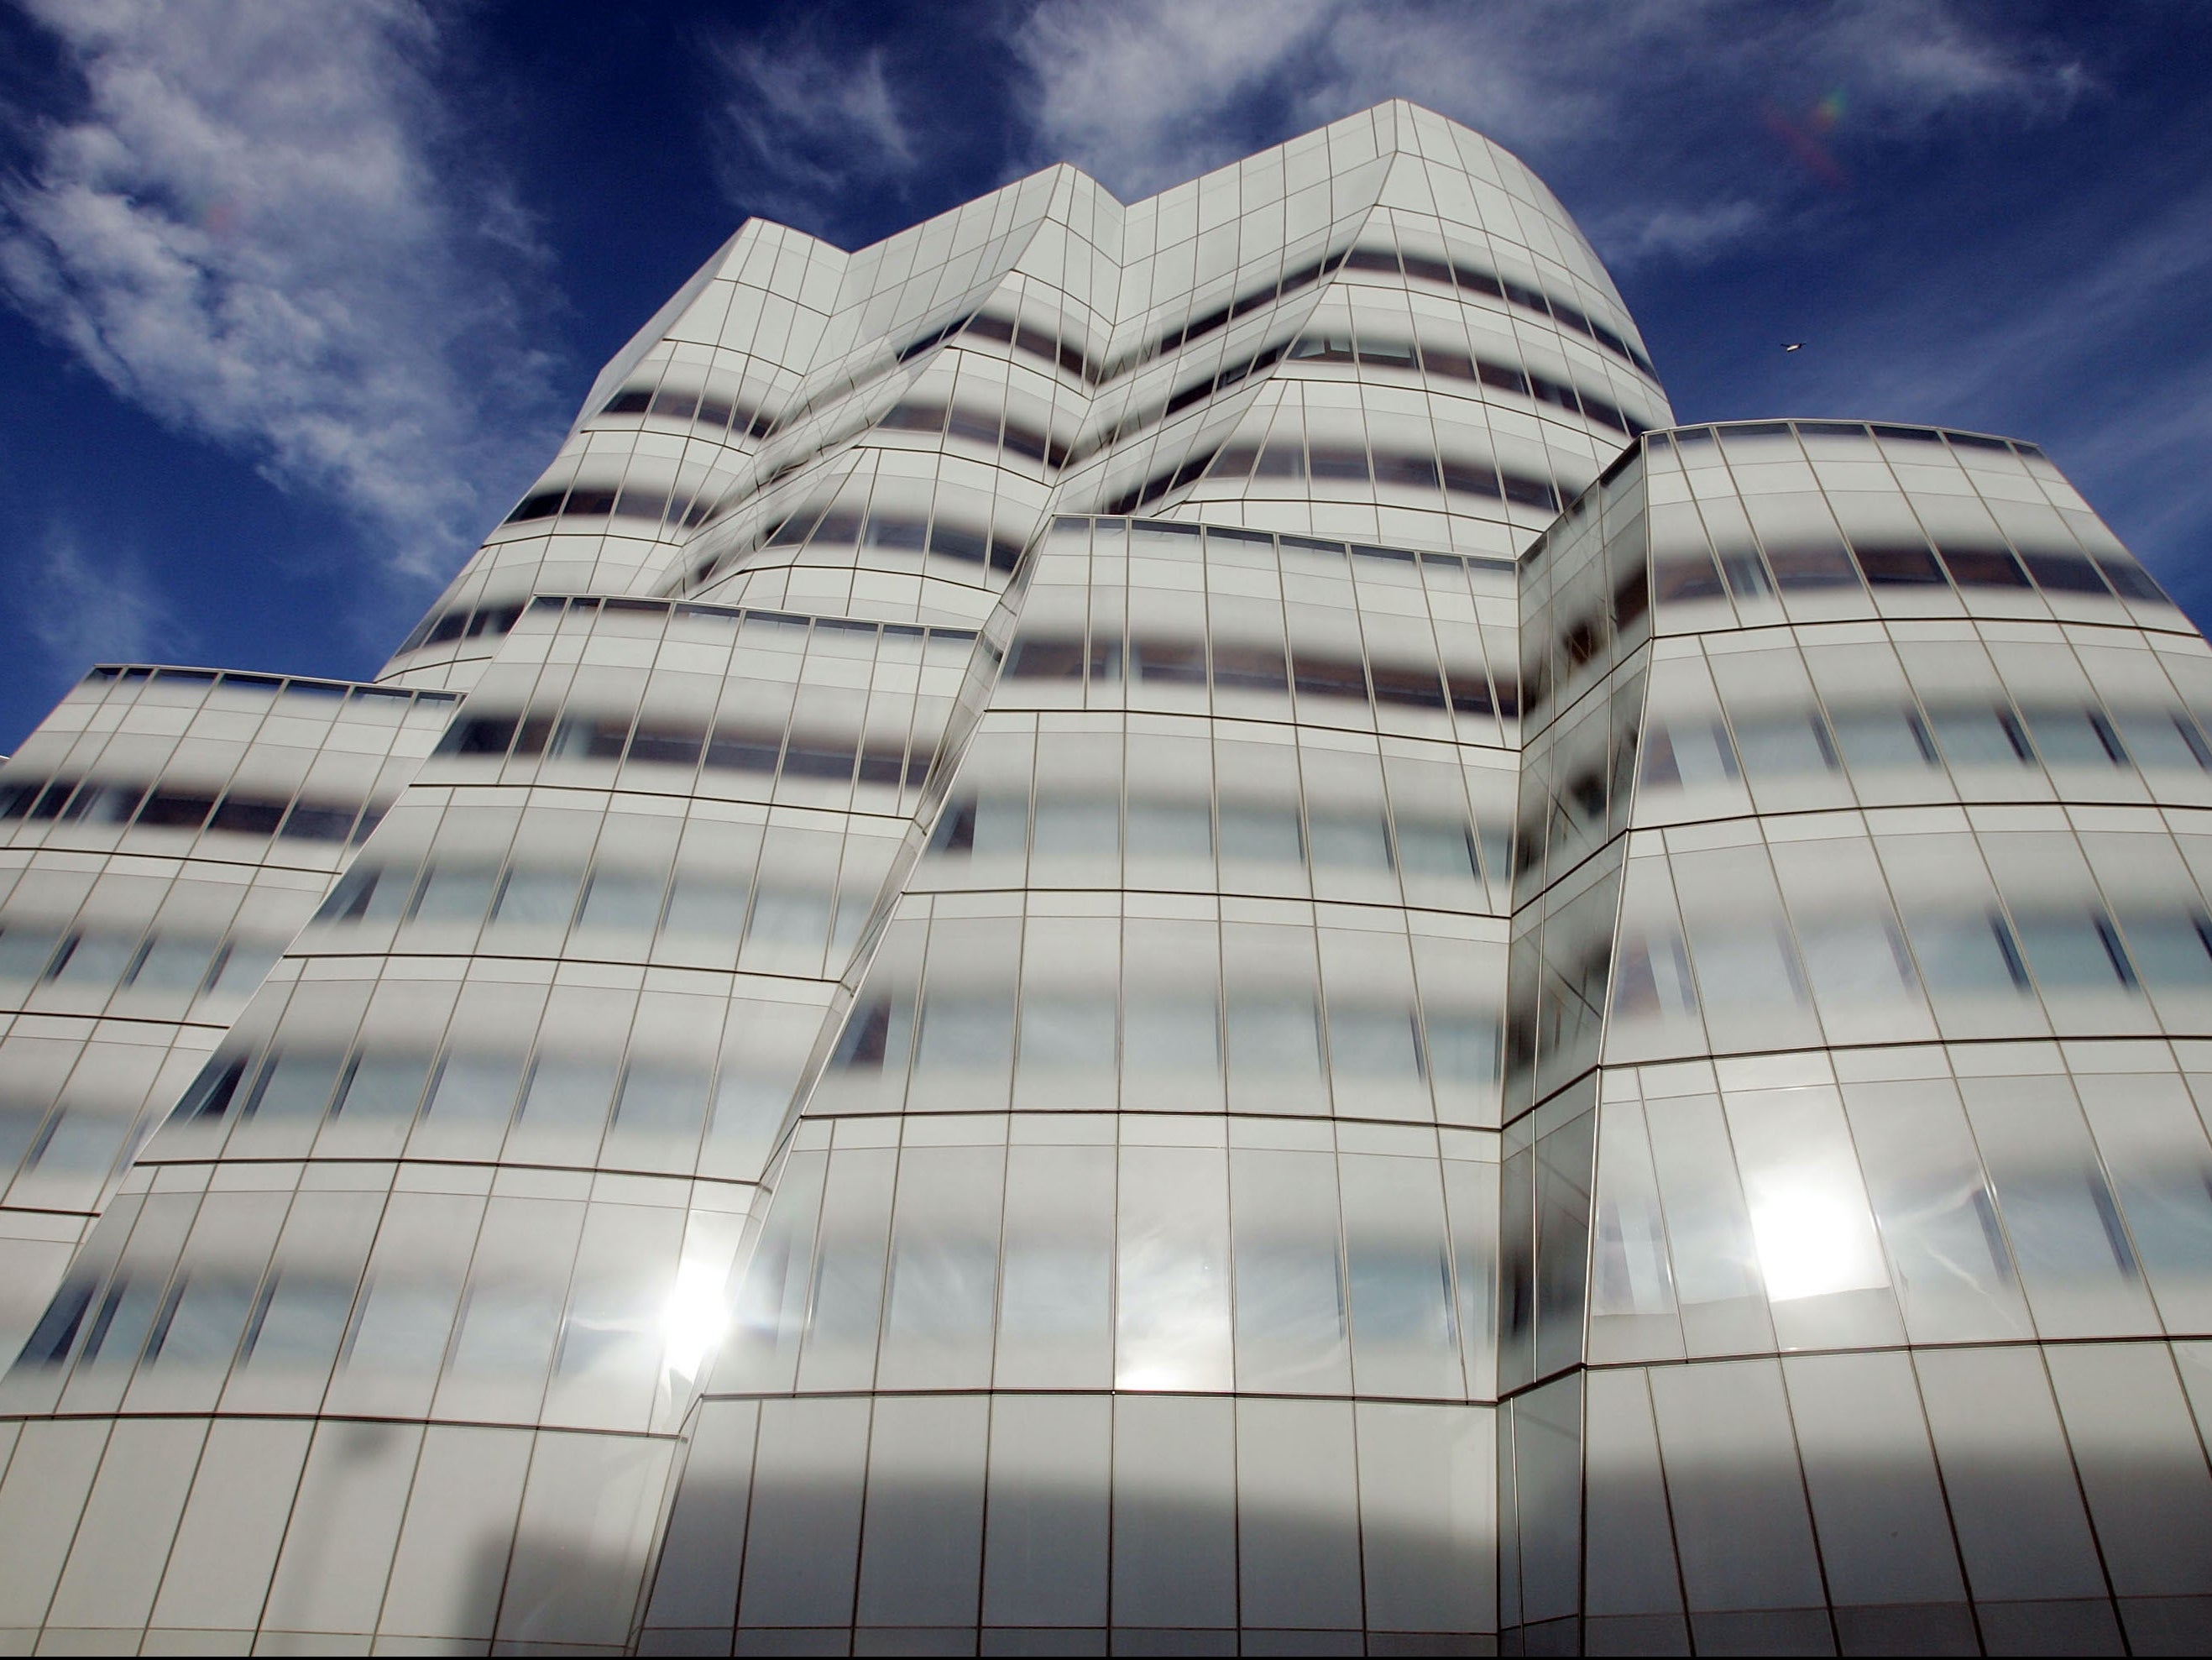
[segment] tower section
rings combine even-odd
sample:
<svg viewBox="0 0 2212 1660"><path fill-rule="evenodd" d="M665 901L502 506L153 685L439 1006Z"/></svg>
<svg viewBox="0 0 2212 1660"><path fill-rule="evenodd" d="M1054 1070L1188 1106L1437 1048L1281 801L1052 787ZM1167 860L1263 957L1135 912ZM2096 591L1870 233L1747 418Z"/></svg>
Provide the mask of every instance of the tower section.
<svg viewBox="0 0 2212 1660"><path fill-rule="evenodd" d="M1502 1189L1502 1621L1550 1651L2007 1651L2037 1642L2142 1651L2197 1641L2211 1499L2197 1419L2212 1215L2203 1182L2212 925L2203 891L2212 663L2203 642L2034 446L1924 428L1801 420L1652 433L1522 559L1524 720Z"/></svg>
<svg viewBox="0 0 2212 1660"><path fill-rule="evenodd" d="M1056 167L850 255L775 226L747 225L605 370L559 455L361 696L437 709L438 739L396 746L386 810L300 887L283 956L192 1039L206 1062L118 1142L109 1198L20 1347L1 1402L19 1427L0 1499L13 1564L0 1622L49 1643L493 1644L867 1644L1015 1632L1401 1633L1480 1642L1495 1627L1491 1257L1517 690L1513 556L1640 427L1668 418L1617 295L1554 199L1510 155L1423 111L1387 104L1133 207ZM299 727L236 732L248 758Z"/></svg>
<svg viewBox="0 0 2212 1660"><path fill-rule="evenodd" d="M945 453L927 538L973 447L1066 415L1043 439L1049 511L989 618L956 763L932 781L917 842L773 1169L737 1293L735 1327L696 1408L643 1618L643 1646L1276 1643L1486 1645L1495 1631L1495 1208L1519 717L1517 554L1664 404L1595 259L1516 163L1448 123L1393 105L1121 212L1116 322L1087 333L1075 278L1055 297L1025 254L1004 298L909 361L926 365L880 423L865 498L846 480L692 569L716 593L885 560L877 514L894 444Z"/></svg>

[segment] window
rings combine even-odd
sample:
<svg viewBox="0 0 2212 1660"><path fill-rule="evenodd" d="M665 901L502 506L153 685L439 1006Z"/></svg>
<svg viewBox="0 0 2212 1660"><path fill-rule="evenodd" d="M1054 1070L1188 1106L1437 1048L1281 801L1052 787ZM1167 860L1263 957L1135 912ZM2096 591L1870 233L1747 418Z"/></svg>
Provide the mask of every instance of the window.
<svg viewBox="0 0 2212 1660"><path fill-rule="evenodd" d="M1924 545L1902 543L1854 544L1851 551L1866 581L1875 587L1944 586L1945 579L1930 550Z"/></svg>

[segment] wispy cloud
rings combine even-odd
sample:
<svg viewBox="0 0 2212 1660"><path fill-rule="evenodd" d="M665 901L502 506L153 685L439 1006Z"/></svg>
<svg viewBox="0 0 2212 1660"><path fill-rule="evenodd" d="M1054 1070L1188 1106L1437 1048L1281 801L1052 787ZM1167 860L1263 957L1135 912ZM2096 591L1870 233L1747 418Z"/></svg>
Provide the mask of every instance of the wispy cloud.
<svg viewBox="0 0 2212 1660"><path fill-rule="evenodd" d="M2212 572L2199 551L2212 541L2212 503L2192 483L2212 443L2212 342L2185 325L2212 278L2212 187L2199 185L2094 240L2094 258L2052 258L2050 226L2024 224L1968 264L1930 258L1922 277L1897 302L1844 319L1841 331L1782 366L1771 352L1744 388L1743 409L1822 410L1997 430L2036 440L2181 598L2202 614L2212 610Z"/></svg>
<svg viewBox="0 0 2212 1660"><path fill-rule="evenodd" d="M1330 35L1347 8L1343 0L1224 0L1198 7L1165 0L1043 0L1031 8L1012 35L1017 58L1030 77L1027 112L1042 161L1068 161L1098 177L1125 200L1134 200L1244 152L1249 117L1238 106L1319 56L1321 74L1339 76Z"/></svg>
<svg viewBox="0 0 2212 1660"><path fill-rule="evenodd" d="M148 660L160 641L174 637L179 626L174 613L137 558L126 556L96 556L88 552L74 532L58 526L49 528L30 570L24 615L32 636L56 672L75 674L94 661Z"/></svg>
<svg viewBox="0 0 2212 1660"><path fill-rule="evenodd" d="M768 38L716 37L708 45L719 85L709 130L724 189L745 207L811 231L832 234L846 228L842 200L855 188L895 181L912 173L919 163L915 137L893 93L884 49L877 47L854 57L823 41L818 31L801 28Z"/></svg>
<svg viewBox="0 0 2212 1660"><path fill-rule="evenodd" d="M1629 267L1662 259L1692 265L1702 264L1748 240L1764 226L1766 216L1758 203L1741 197L1697 205L1666 204L1640 210L1620 207L1591 220L1588 234L1607 248L1616 266Z"/></svg>
<svg viewBox="0 0 2212 1660"><path fill-rule="evenodd" d="M0 286L115 389L179 429L251 456L273 481L335 497L402 573L439 573L481 532L487 485L514 487L518 458L549 441L548 364L525 340L518 292L540 262L530 227L493 177L463 159L461 137L433 78L442 43L437 21L412 0L25 0L82 78L75 106L17 131L28 167L0 189Z"/></svg>
<svg viewBox="0 0 2212 1660"><path fill-rule="evenodd" d="M1038 160L1066 159L1095 173L1125 198L1151 192L1269 141L1392 96L1406 96L1462 120L1522 153L1572 198L1610 258L1698 261L1735 243L1778 211L1796 185L1786 155L1747 147L1762 103L1812 102L1832 93L1851 143L1894 143L1964 115L2036 120L2063 110L2090 85L2087 71L2063 53L1983 23L1946 0L1832 0L1819 5L1775 7L1758 0L1557 0L1545 5L1472 5L1437 0L1247 0L1197 8L1158 0L1038 0L1015 35Z"/></svg>

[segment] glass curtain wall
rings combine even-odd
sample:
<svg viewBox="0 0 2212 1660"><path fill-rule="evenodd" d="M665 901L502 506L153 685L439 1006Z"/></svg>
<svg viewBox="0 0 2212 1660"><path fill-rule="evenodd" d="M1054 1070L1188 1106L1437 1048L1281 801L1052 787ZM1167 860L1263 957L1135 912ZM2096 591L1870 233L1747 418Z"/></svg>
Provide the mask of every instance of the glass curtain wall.
<svg viewBox="0 0 2212 1660"><path fill-rule="evenodd" d="M2033 445L1917 427L1802 419L1678 429L1620 295L1556 198L1507 152L1394 101L1132 205L1055 167L854 252L750 222L605 368L559 453L368 686L149 666L96 669L0 771L0 1628L27 1649L662 1652L2195 1651L2212 1639L2212 1484L2200 1428L2211 1316L2212 652Z"/></svg>
<svg viewBox="0 0 2212 1660"><path fill-rule="evenodd" d="M1533 728L1523 767L1508 1080L1504 1215L1503 1621L1547 1651L2013 1651L2038 1644L2143 1653L2200 1642L2212 1493L2202 1452L2203 1298L2212 1255L2203 1069L2212 974L2201 824L2209 763L2205 644L2033 445L1929 429L1807 420L1650 434L1523 559L1522 674Z"/></svg>

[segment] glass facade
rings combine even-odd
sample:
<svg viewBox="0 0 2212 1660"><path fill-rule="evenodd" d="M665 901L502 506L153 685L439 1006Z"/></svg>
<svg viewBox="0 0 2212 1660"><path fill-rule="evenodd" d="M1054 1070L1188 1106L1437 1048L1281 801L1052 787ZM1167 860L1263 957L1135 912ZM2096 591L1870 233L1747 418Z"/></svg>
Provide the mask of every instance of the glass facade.
<svg viewBox="0 0 2212 1660"><path fill-rule="evenodd" d="M1391 102L1133 206L1057 167L855 253L750 222L606 368L559 455L370 685L134 666L95 669L0 774L0 1642L29 1651L1238 1652L2199 1651L2212 1627L2212 651L2033 445L1931 429L1810 419L1678 428L1613 285L1555 198L1511 155L1426 111Z"/></svg>

